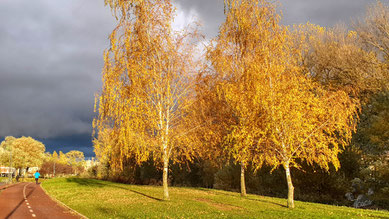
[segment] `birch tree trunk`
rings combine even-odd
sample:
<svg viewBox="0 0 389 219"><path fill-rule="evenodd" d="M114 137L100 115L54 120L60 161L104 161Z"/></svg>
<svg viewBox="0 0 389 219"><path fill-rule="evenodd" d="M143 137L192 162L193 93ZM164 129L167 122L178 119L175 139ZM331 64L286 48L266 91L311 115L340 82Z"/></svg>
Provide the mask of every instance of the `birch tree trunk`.
<svg viewBox="0 0 389 219"><path fill-rule="evenodd" d="M163 199L165 200L169 200L168 184L168 166L169 160L167 154L167 148L164 147L163 164L163 191L164 195Z"/></svg>
<svg viewBox="0 0 389 219"><path fill-rule="evenodd" d="M240 178L241 184L241 196L244 197L246 196L246 192L245 179L245 165L243 161L241 164L241 180Z"/></svg>
<svg viewBox="0 0 389 219"><path fill-rule="evenodd" d="M289 161L287 161L284 165L284 167L286 175L287 182L288 188L288 192L287 207L290 208L294 208L294 187L292 183L291 175L290 170Z"/></svg>

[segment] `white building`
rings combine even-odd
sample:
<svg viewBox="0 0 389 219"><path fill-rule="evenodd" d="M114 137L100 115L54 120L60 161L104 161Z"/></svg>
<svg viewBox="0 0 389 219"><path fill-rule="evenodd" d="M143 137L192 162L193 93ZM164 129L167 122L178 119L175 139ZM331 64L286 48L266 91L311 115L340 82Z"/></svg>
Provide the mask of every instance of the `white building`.
<svg viewBox="0 0 389 219"><path fill-rule="evenodd" d="M16 169L14 168L0 166L0 176L3 177L8 177L10 173L15 173L16 171Z"/></svg>

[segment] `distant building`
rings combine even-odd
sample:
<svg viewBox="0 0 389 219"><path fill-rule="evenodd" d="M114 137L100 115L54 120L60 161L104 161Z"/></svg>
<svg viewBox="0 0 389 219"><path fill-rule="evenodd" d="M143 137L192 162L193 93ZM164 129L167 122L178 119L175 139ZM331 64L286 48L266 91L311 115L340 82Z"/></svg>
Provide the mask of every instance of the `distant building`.
<svg viewBox="0 0 389 219"><path fill-rule="evenodd" d="M16 170L15 168L12 168L0 166L0 176L3 177L8 177L10 173L15 174Z"/></svg>
<svg viewBox="0 0 389 219"><path fill-rule="evenodd" d="M11 172L14 176L18 174L20 175L23 176L32 177L36 170L40 170L39 169L38 167L30 167L26 169L21 169L11 168ZM10 168L9 167L5 167L1 166L0 169L0 176L3 177L8 177L10 172ZM19 173L20 170L20 174Z"/></svg>
<svg viewBox="0 0 389 219"><path fill-rule="evenodd" d="M98 161L93 157L89 157L85 159L84 167L86 170L98 164Z"/></svg>

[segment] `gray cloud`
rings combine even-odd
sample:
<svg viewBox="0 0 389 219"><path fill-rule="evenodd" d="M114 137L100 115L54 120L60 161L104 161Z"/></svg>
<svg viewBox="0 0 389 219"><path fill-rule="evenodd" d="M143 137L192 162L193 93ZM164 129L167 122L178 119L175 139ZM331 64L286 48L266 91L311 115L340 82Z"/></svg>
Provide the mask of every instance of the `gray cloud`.
<svg viewBox="0 0 389 219"><path fill-rule="evenodd" d="M284 15L283 22L287 24L296 24L309 22L323 26L332 26L338 23L350 24L351 19L354 19L363 16L368 5L377 1L373 0L304 0L281 0L281 9Z"/></svg>
<svg viewBox="0 0 389 219"><path fill-rule="evenodd" d="M202 25L202 29L207 37L213 37L217 35L219 29L219 25L223 22L224 18L224 0L174 0L180 7L180 8L188 13L191 10L195 10L200 15L199 20Z"/></svg>
<svg viewBox="0 0 389 219"><path fill-rule="evenodd" d="M275 1L279 6L279 8L283 13L283 17L282 22L288 25L304 23L308 22L329 27L338 23L342 23L350 25L351 18L357 18L363 16L367 5L374 3L376 0L280 0L279 2ZM181 8L187 11L193 9L197 11L203 24L203 29L208 37L213 37L217 35L219 26L223 21L224 17L223 10L223 0L175 0Z"/></svg>
<svg viewBox="0 0 389 219"><path fill-rule="evenodd" d="M33 1L11 0L3 0L0 4L0 66L0 136L13 135L29 135L40 138L45 138L77 134L89 134L91 130L91 120L93 116L93 109L94 93L99 91L101 70L103 64L102 57L103 50L108 47L108 35L114 27L114 20L108 8L104 7L103 1L97 2L93 0L49 1L41 0Z"/></svg>

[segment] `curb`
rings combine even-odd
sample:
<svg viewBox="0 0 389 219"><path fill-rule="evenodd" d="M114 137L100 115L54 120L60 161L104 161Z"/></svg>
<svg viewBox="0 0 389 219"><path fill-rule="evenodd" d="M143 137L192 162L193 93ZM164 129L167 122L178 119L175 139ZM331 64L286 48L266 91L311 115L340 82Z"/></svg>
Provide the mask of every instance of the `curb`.
<svg viewBox="0 0 389 219"><path fill-rule="evenodd" d="M1 186L0 189L0 191L4 190L10 187L12 187L20 183L21 182L16 182L18 183L8 184L4 185L6 186Z"/></svg>
<svg viewBox="0 0 389 219"><path fill-rule="evenodd" d="M45 193L47 195L54 201L71 211L72 213L77 215L81 217L81 218L88 219L89 219L89 218L73 209L68 206L60 201L53 197L41 186L40 186Z"/></svg>

